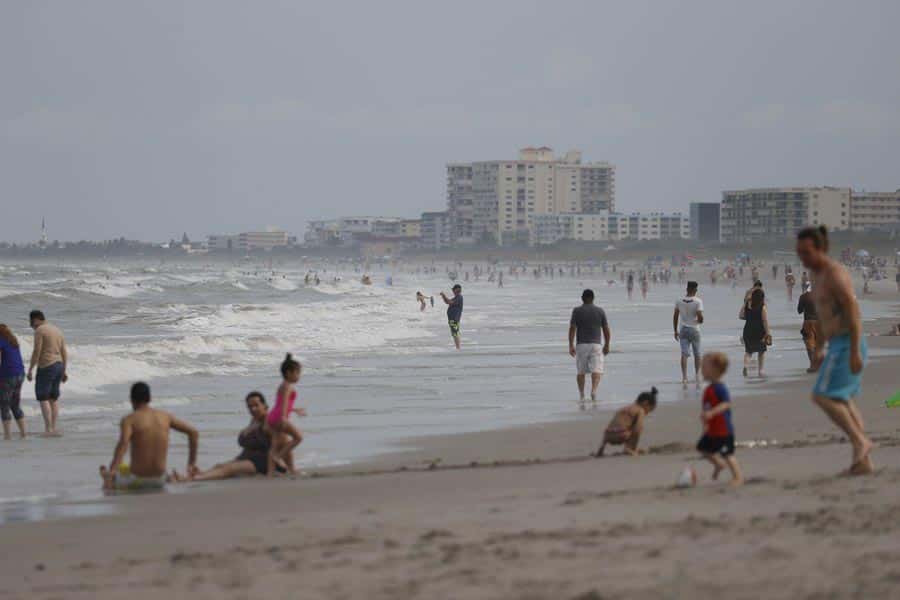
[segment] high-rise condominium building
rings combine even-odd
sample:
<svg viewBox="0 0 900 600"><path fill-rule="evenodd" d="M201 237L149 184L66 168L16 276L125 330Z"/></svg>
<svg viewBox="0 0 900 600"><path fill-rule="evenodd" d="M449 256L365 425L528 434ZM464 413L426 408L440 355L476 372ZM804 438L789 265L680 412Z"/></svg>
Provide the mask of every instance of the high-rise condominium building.
<svg viewBox="0 0 900 600"><path fill-rule="evenodd" d="M493 242L501 245L517 242L529 242L533 227L533 216L537 214L564 213L593 213L615 210L615 166L606 162L582 163L581 151L571 151L561 158L554 157L552 148L522 148L516 161L483 161L467 163L452 163L447 165L447 197L453 243Z"/></svg>
<svg viewBox="0 0 900 600"><path fill-rule="evenodd" d="M421 234L423 247L429 250L440 250L451 245L451 235L452 221L449 211L442 211L440 212L426 212L422 214L421 225Z"/></svg>
<svg viewBox="0 0 900 600"><path fill-rule="evenodd" d="M850 227L851 193L850 188L822 187L791 187L787 188L765 188L727 191L723 192L721 206L721 239L725 242L750 242L758 240L783 238L793 236L798 230L809 225L825 225L832 230L846 230Z"/></svg>
<svg viewBox="0 0 900 600"><path fill-rule="evenodd" d="M851 199L850 225L854 231L900 230L900 190L892 192L853 192Z"/></svg>
<svg viewBox="0 0 900 600"><path fill-rule="evenodd" d="M718 203L702 202L695 202L690 204L690 216L691 238L700 242L718 242L720 239L720 213L721 205Z"/></svg>

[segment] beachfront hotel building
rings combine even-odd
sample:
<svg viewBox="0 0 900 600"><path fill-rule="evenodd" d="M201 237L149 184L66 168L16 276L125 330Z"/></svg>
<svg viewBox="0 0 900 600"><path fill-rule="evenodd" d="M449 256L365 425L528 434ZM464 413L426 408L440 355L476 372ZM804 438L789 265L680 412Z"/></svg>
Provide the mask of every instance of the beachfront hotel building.
<svg viewBox="0 0 900 600"><path fill-rule="evenodd" d="M826 225L829 229L837 231L850 229L851 197L851 188L825 187L786 187L782 188L762 188L726 191L722 192L721 211L721 241L732 243L741 243L772 239L780 239L793 236L802 228L809 225Z"/></svg>
<svg viewBox="0 0 900 600"><path fill-rule="evenodd" d="M533 245L551 245L565 240L583 242L591 242L633 240L637 241L654 240L687 239L691 234L690 219L680 213L665 213L657 212L624 214L601 211L594 213L555 213L534 215L531 241Z"/></svg>
<svg viewBox="0 0 900 600"><path fill-rule="evenodd" d="M852 231L893 231L900 230L900 190L892 192L852 192L851 199L850 223Z"/></svg>
<svg viewBox="0 0 900 600"><path fill-rule="evenodd" d="M606 162L583 163L581 151L569 151L562 157L555 157L551 148L546 147L534 148L521 149L517 160L499 160L447 164L447 206L450 222L452 244L494 243L500 245L530 242L532 235L534 215L562 213L596 213L615 210L615 166Z"/></svg>

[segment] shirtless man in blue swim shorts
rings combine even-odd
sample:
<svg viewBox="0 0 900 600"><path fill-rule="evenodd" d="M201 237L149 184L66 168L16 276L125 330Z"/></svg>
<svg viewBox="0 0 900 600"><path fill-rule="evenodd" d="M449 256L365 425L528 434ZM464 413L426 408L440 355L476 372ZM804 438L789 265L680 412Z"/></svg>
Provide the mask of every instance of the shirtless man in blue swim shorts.
<svg viewBox="0 0 900 600"><path fill-rule="evenodd" d="M871 473L874 469L870 454L874 443L866 436L862 415L852 399L859 393L863 369L867 356L867 344L861 333L861 317L850 274L843 266L828 256L829 244L827 228L823 227L809 227L798 232L797 253L803 265L811 271L814 285L812 294L823 338L827 341L827 354L819 345L815 364L821 365L813 393L813 400L846 435L853 447L853 456L849 473L855 475Z"/></svg>

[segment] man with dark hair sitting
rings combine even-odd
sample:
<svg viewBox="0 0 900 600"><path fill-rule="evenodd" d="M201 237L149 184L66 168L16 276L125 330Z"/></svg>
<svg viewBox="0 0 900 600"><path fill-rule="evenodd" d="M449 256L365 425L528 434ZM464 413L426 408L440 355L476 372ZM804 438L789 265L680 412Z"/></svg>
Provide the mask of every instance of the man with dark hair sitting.
<svg viewBox="0 0 900 600"><path fill-rule="evenodd" d="M150 407L151 396L149 385L140 381L132 386L130 395L133 412L122 419L120 425L120 436L109 468L100 466L100 474L104 482L104 489L134 490L157 489L162 488L166 481L167 458L169 442L169 431L173 429L187 435L189 443L189 454L187 470L190 474L196 467L199 434L195 428L170 414ZM130 449L131 466L123 464L125 452Z"/></svg>

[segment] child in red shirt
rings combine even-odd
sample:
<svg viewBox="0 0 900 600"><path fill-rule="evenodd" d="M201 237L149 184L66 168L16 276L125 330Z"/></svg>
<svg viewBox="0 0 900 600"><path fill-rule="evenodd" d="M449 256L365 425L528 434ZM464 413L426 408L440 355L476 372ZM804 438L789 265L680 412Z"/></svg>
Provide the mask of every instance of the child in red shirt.
<svg viewBox="0 0 900 600"><path fill-rule="evenodd" d="M724 353L714 352L703 355L701 370L703 376L709 383L703 394L703 408L700 418L704 426L704 433L697 445L698 451L715 466L712 479L717 480L721 471L727 466L732 475L731 485L738 486L744 483L740 467L734 456L735 448L734 430L731 415L731 403L728 389L721 381L728 367L728 358Z"/></svg>

